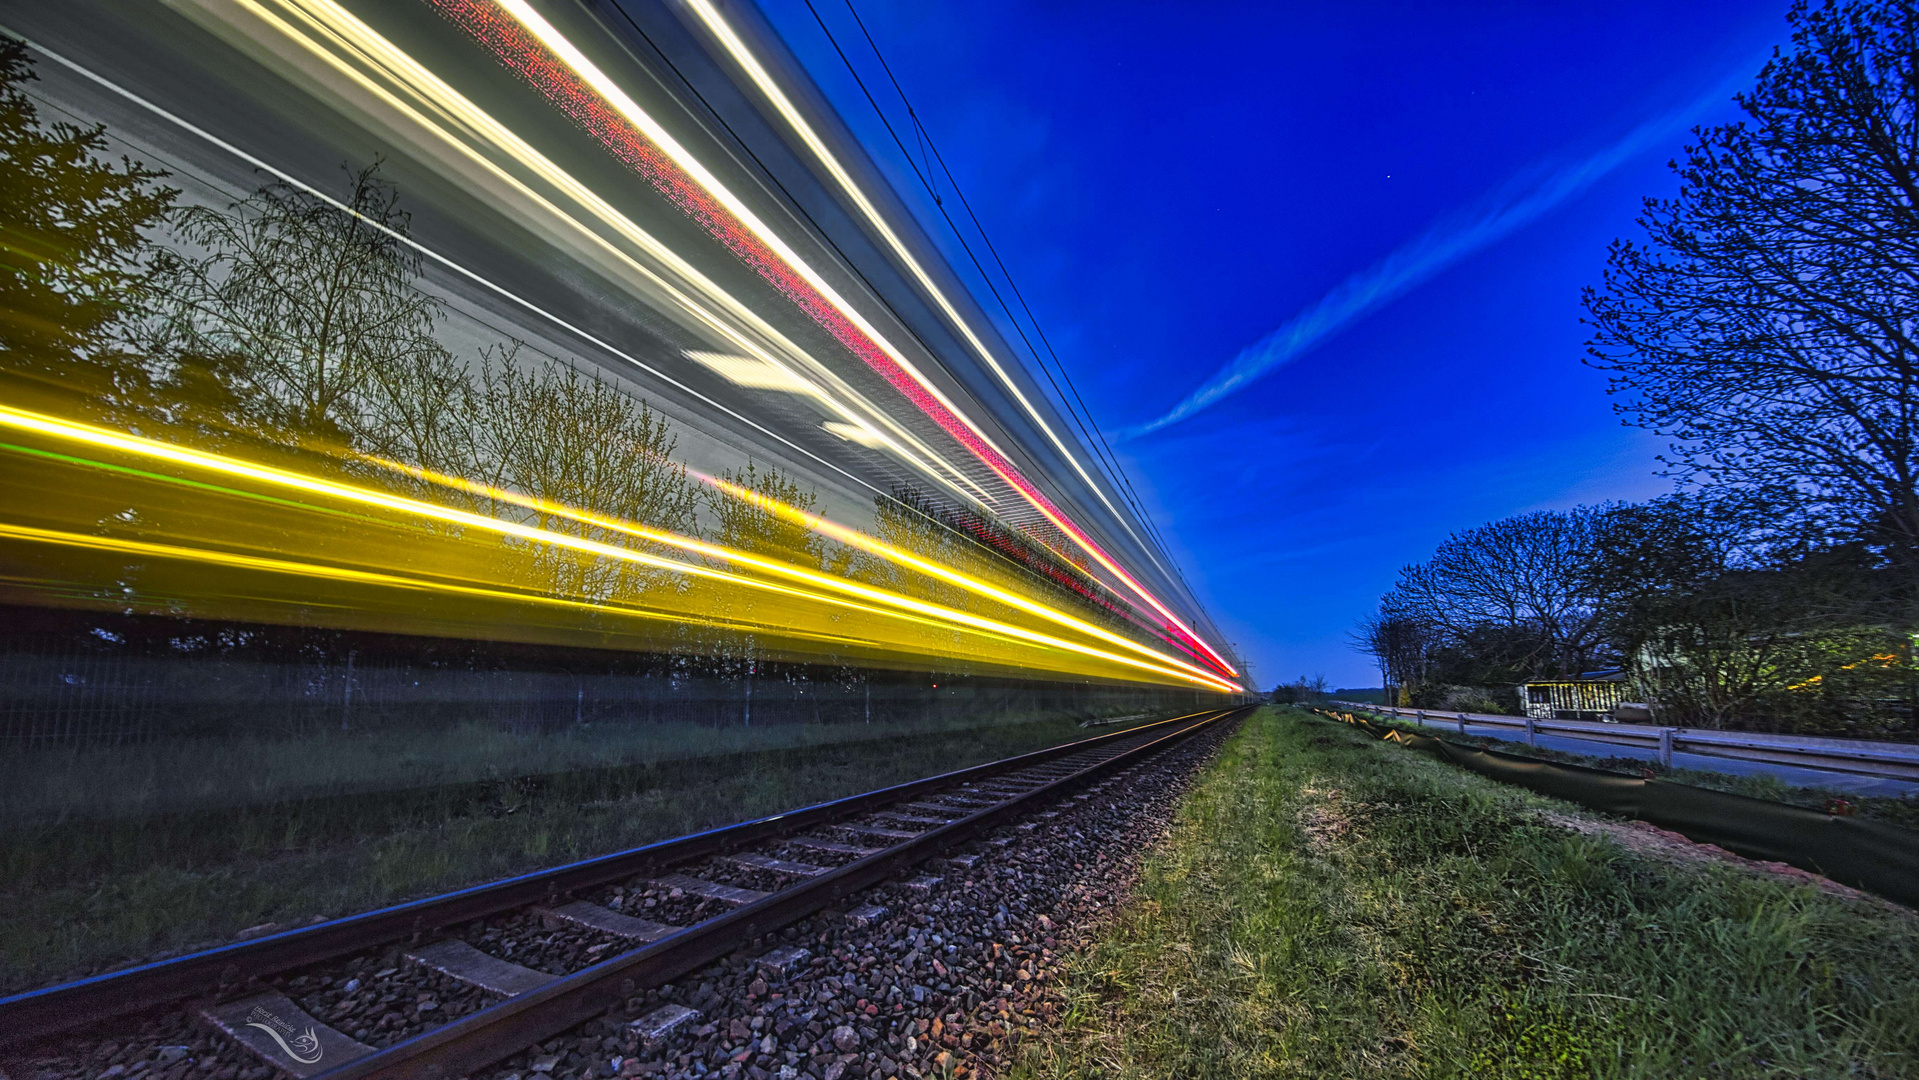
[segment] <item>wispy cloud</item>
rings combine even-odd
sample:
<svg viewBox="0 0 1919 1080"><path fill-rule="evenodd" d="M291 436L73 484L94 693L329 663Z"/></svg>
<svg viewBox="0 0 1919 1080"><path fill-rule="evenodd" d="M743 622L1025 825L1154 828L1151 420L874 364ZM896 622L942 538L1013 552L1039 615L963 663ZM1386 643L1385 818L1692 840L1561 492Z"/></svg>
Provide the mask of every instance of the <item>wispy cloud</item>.
<svg viewBox="0 0 1919 1080"><path fill-rule="evenodd" d="M1689 103L1644 122L1613 143L1581 159L1525 174L1465 211L1438 222L1373 266L1353 275L1269 335L1245 349L1207 381L1162 416L1122 432L1121 438L1136 438L1191 417L1304 354L1347 325L1418 286L1450 266L1533 221L1639 155L1662 146L1712 108L1725 104L1737 90L1750 83L1754 67L1743 66Z"/></svg>

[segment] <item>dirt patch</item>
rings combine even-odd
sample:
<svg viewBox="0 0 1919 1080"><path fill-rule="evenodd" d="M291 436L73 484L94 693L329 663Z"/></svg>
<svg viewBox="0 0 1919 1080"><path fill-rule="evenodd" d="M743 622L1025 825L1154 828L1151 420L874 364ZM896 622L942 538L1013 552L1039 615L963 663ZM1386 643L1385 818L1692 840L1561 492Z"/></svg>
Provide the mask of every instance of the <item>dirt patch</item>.
<svg viewBox="0 0 1919 1080"><path fill-rule="evenodd" d="M1299 823L1308 851L1317 857L1327 857L1353 830L1353 822L1345 807L1343 792L1334 787L1322 787L1317 780L1301 787L1300 794L1305 800L1299 815Z"/></svg>
<svg viewBox="0 0 1919 1080"><path fill-rule="evenodd" d="M1829 895L1850 900L1867 902L1910 917L1919 917L1919 913L1805 870L1782 862L1745 858L1716 845L1693 841L1681 834L1638 820L1621 822L1580 817L1548 810L1540 816L1550 824L1589 835L1605 835L1632 852L1679 863L1716 862L1730 864L1771 879L1789 883L1810 885Z"/></svg>

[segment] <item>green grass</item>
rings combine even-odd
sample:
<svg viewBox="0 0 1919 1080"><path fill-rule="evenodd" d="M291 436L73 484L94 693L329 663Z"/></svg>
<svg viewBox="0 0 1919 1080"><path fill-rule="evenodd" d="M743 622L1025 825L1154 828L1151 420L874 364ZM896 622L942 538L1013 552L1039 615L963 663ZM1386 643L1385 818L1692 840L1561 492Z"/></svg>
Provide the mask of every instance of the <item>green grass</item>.
<svg viewBox="0 0 1919 1080"><path fill-rule="evenodd" d="M1300 712L1264 709L1229 741L1181 809L1168 839L1148 857L1140 890L1096 941L1065 962L1062 1023L1023 1044L1016 1077L1907 1077L1919 1072L1919 918L1869 902L1848 901L1718 864L1672 865L1542 821L1541 810L1578 814L1571 806L1501 785Z"/></svg>
<svg viewBox="0 0 1919 1080"><path fill-rule="evenodd" d="M317 916L350 913L842 796L1089 736L1072 719L1053 719L991 725L838 725L699 732L655 732L639 762L547 775L536 781L467 781L195 808L159 814L88 819L71 813L37 813L0 831L0 992L23 989L162 951L188 948L264 923L298 924ZM197 761L200 771L230 775L233 764L211 752ZM526 763L551 765L564 756L527 754Z"/></svg>

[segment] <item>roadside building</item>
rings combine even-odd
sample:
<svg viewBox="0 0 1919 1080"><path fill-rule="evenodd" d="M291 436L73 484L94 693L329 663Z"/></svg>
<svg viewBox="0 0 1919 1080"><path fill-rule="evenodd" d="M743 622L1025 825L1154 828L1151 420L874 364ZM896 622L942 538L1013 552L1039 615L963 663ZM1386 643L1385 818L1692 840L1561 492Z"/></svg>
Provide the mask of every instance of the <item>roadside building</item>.
<svg viewBox="0 0 1919 1080"><path fill-rule="evenodd" d="M1627 686L1623 672L1617 668L1581 674L1575 680L1543 680L1524 683L1519 688L1520 701L1526 715L1535 719L1602 720L1614 718L1617 709L1626 699Z"/></svg>

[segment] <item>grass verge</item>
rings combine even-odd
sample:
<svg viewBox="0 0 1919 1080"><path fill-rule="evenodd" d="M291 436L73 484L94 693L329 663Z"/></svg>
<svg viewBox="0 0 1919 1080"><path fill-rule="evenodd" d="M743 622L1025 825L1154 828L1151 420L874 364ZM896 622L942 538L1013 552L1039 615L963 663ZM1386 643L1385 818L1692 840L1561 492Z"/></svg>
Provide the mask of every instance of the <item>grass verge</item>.
<svg viewBox="0 0 1919 1080"><path fill-rule="evenodd" d="M1244 724L1188 797L1166 842L1146 860L1139 892L1095 941L1068 960L1059 984L1063 1021L1022 1046L1017 1077L1896 1077L1919 1072L1919 918L1871 901L1850 901L1718 864L1670 864L1546 822L1543 812L1578 815L1577 808L1489 781L1297 711L1263 710Z"/></svg>
<svg viewBox="0 0 1919 1080"><path fill-rule="evenodd" d="M786 744L747 753L720 739L728 753L675 757L615 769L556 775L537 785L451 785L429 789L358 793L193 813L108 820L59 820L0 831L0 993L22 990L153 954L202 946L264 923L291 925L390 904L1088 737L1072 719L1056 719L962 729L888 730L886 737L815 745Z"/></svg>

